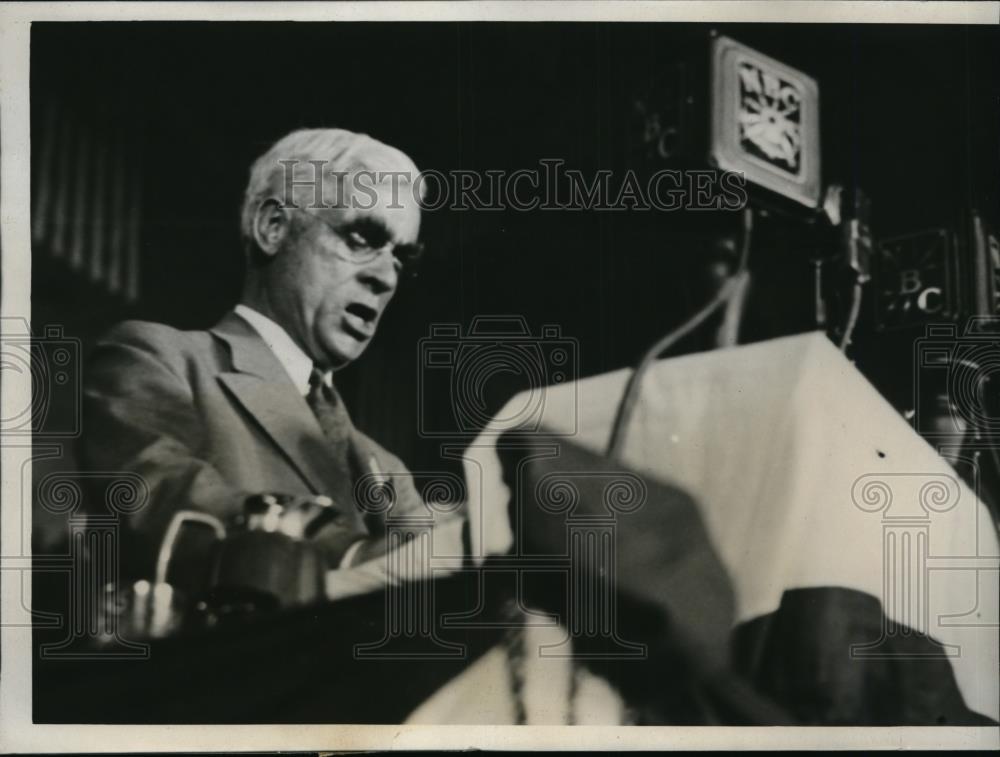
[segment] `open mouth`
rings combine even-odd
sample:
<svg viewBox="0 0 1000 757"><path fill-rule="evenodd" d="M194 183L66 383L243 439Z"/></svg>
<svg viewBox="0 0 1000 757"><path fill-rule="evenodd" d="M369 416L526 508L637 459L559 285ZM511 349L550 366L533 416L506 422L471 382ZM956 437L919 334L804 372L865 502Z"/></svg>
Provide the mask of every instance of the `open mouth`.
<svg viewBox="0 0 1000 757"><path fill-rule="evenodd" d="M374 308L362 303L352 303L345 308L345 322L349 331L358 339L369 339L374 333L378 311Z"/></svg>

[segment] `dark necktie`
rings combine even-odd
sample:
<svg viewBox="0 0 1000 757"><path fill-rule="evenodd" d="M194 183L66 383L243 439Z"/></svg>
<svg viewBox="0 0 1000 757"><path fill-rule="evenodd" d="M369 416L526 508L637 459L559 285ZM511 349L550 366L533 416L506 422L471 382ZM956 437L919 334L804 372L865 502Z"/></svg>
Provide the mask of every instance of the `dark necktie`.
<svg viewBox="0 0 1000 757"><path fill-rule="evenodd" d="M313 412L329 444L330 456L328 464L336 476L340 491L328 492L335 499L345 504L353 502L353 476L351 458L351 421L344 405L336 391L323 380L323 374L315 367L310 376L310 388L305 400Z"/></svg>
<svg viewBox="0 0 1000 757"><path fill-rule="evenodd" d="M309 383L310 387L306 396L306 400L317 419L325 435L337 453L337 457L346 461L346 455L349 441L350 423L349 417L338 395L324 380L323 374L315 366L310 375Z"/></svg>
<svg viewBox="0 0 1000 757"><path fill-rule="evenodd" d="M353 471L351 450L352 442L351 433L352 427L349 416L344 405L336 391L324 381L322 372L314 367L309 380L310 387L305 399L316 417L329 445L330 454L327 466L334 475L331 479L335 488L324 493L332 497L338 506L338 511L347 515L353 530L344 531L345 522L339 523L333 535L338 557L349 544L367 533L360 514L355 505L354 488L354 478L357 474Z"/></svg>

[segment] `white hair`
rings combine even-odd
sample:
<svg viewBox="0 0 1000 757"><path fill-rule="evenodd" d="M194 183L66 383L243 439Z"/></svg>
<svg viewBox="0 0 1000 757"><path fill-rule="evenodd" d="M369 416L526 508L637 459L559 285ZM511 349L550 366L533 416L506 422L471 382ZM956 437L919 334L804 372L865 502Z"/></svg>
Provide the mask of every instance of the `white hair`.
<svg viewBox="0 0 1000 757"><path fill-rule="evenodd" d="M252 164L241 212L241 234L247 245L253 238L254 217L260 204L275 196L284 203L299 206L316 204L317 200L314 183L319 171L324 181L328 181L333 173L349 173L363 170L396 174L402 173L409 177L409 182L415 182L418 175L418 168L405 153L368 136L341 129L303 129L292 132L279 140ZM286 188L291 179L293 196L286 198ZM330 196L323 194L324 200L329 201Z"/></svg>

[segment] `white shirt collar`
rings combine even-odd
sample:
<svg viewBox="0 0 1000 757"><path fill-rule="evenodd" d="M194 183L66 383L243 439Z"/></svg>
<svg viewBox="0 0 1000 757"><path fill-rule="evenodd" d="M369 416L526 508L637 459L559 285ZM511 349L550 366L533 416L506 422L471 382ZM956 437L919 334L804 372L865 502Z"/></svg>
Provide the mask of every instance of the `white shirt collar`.
<svg viewBox="0 0 1000 757"><path fill-rule="evenodd" d="M250 324L274 354L300 392L305 396L309 390L309 380L313 367L313 361L294 341L281 326L266 316L244 304L238 304L235 308L235 312ZM324 380L329 386L332 382L332 372L327 372L324 376Z"/></svg>

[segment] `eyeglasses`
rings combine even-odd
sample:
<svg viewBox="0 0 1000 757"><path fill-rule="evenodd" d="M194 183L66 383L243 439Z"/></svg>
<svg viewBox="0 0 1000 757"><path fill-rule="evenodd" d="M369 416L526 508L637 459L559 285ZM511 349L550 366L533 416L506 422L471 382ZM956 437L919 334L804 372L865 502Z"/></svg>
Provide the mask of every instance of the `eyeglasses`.
<svg viewBox="0 0 1000 757"><path fill-rule="evenodd" d="M324 224L338 239L340 243L334 247L335 254L346 262L362 266L373 261L386 252L391 253L399 264L401 273L408 277L416 277L416 270L424 252L424 245L420 243L393 243L388 230L382 222L374 218L364 217L355 220L341 227L335 226L318 214L306 208L290 206L293 210L297 210Z"/></svg>

